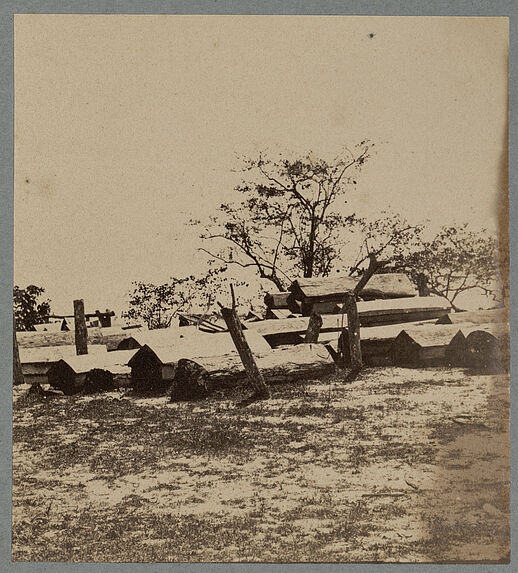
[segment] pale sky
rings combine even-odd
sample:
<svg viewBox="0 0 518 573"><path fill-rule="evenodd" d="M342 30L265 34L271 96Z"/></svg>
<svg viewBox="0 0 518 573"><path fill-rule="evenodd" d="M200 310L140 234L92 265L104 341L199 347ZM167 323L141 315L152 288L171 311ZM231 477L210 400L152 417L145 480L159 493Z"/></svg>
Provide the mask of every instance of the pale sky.
<svg viewBox="0 0 518 573"><path fill-rule="evenodd" d="M263 150L334 155L366 138L376 143L377 152L365 166L349 202L360 214L374 217L387 207L413 220L429 219L436 225L467 221L496 230L495 208L505 189L508 23L507 18L259 16L141 16L25 15L15 16L15 284L45 286L55 312L71 312L74 298L84 298L87 309L121 308L132 280L162 281L201 269L205 258L197 252L196 232L183 224L191 218L209 214L222 200L229 200L242 176L232 172L240 163L235 157Z"/></svg>

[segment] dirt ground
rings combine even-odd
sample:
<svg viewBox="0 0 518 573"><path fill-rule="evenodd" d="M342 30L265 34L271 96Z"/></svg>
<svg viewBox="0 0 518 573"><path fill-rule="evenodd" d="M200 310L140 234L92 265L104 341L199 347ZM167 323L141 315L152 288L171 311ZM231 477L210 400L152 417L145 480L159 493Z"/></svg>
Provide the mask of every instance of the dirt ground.
<svg viewBox="0 0 518 573"><path fill-rule="evenodd" d="M507 375L480 375L458 369L366 369L355 382L345 385L337 374L321 380L273 388L273 398L244 408L235 406L245 389L195 403L169 404L167 397L131 398L115 392L88 396L29 398L26 387L14 387L13 464L13 560L18 561L102 561L433 562L463 561L508 562L509 555L509 383Z"/></svg>

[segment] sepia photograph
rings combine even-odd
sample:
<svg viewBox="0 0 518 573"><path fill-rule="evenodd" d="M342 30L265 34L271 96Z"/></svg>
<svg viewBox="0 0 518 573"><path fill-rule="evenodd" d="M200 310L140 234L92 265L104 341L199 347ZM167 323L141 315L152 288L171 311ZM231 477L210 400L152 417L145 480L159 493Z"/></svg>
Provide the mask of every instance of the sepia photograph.
<svg viewBox="0 0 518 573"><path fill-rule="evenodd" d="M15 14L14 19L14 249L12 431L12 562L232 563L433 563L505 564L510 562L510 386L508 150L509 18L453 16Z"/></svg>

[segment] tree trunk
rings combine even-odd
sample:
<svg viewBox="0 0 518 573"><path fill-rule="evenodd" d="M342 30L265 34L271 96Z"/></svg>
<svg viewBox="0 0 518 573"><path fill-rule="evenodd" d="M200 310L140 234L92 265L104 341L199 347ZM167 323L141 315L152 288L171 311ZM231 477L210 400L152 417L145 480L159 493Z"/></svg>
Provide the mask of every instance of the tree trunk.
<svg viewBox="0 0 518 573"><path fill-rule="evenodd" d="M24 384L24 378L20 360L17 338L16 339L15 323L13 319L13 384L15 385Z"/></svg>
<svg viewBox="0 0 518 573"><path fill-rule="evenodd" d="M234 308L233 309L222 307L221 312L226 323L232 338L240 357L254 392L253 398L261 399L270 397L270 393L262 375L258 368L253 355L243 333L241 324Z"/></svg>
<svg viewBox="0 0 518 573"><path fill-rule="evenodd" d="M87 330L84 309L84 301L80 299L78 300L74 300L74 310L75 332L75 337L76 355L83 355L88 353L87 340Z"/></svg>
<svg viewBox="0 0 518 573"><path fill-rule="evenodd" d="M311 214L311 224L309 236L309 249L308 247L309 254L304 275L305 278L312 278L314 270L315 248L315 237L316 233L315 224L315 207L313 207Z"/></svg>
<svg viewBox="0 0 518 573"><path fill-rule="evenodd" d="M322 317L317 313L312 313L309 319L308 326L305 337L305 343L314 343L318 342L319 333L323 323Z"/></svg>
<svg viewBox="0 0 518 573"><path fill-rule="evenodd" d="M354 295L359 295L370 279L376 272L380 268L385 265L389 261L377 261L375 254L369 254L369 265L365 272L361 277L359 281L355 287L353 291Z"/></svg>
<svg viewBox="0 0 518 573"><path fill-rule="evenodd" d="M285 291L286 287L283 281L274 273L268 276L261 272L260 276L269 280L281 291Z"/></svg>
<svg viewBox="0 0 518 573"><path fill-rule="evenodd" d="M360 323L355 295L351 293L350 295L346 295L345 306L347 313L347 327L349 346L349 350L351 365L351 369L350 376L354 376L359 373L362 367L362 358L360 340Z"/></svg>

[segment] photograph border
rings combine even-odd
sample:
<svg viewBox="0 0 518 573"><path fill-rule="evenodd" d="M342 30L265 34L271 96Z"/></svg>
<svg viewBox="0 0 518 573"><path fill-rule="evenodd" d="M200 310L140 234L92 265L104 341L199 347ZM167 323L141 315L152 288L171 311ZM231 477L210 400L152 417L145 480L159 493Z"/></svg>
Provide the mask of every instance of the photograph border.
<svg viewBox="0 0 518 573"><path fill-rule="evenodd" d="M509 16L510 48L518 42L518 3L511 1L432 0L424 1L351 1L286 0L282 1L218 0L207 1L143 0L23 0L15 1L3 0L0 4L0 155L1 204L0 209L0 243L2 250L0 260L0 340L3 348L0 364L0 450L2 473L0 484L0 569L4 571L79 571L84 572L109 571L151 571L159 573L167 571L244 571L248 572L294 570L301 572L325 571L331 573L352 569L362 573L372 571L374 563L314 564L309 563L285 564L150 563L87 563L11 562L12 386L12 304L13 270L14 94L13 14L248 14L261 15L272 14L414 16ZM511 349L516 345L518 319L516 309L518 304L517 269L513 254L518 251L518 194L515 189L518 176L516 114L509 114L509 185L510 295ZM511 396L511 563L503 565L483 564L469 564L469 572L503 572L518 569L518 507L517 476L518 430L516 422L518 399L514 392ZM455 572L466 571L466 564L396 564L375 564L376 571L435 571L439 565L441 571ZM509 108L516 111L518 58L515 50L510 50L509 65ZM517 353L511 353L511 381L518 367Z"/></svg>

